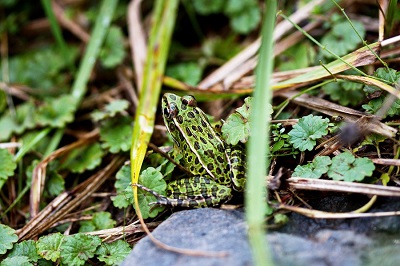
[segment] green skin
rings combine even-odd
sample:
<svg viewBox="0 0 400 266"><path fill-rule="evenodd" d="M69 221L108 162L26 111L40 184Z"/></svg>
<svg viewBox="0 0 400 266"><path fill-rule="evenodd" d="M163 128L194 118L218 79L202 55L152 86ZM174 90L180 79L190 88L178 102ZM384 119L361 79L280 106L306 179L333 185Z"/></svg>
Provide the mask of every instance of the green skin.
<svg viewBox="0 0 400 266"><path fill-rule="evenodd" d="M164 122L175 143L175 149L184 156L182 164L188 171L192 173L192 176L170 182L167 187L167 196L163 196L141 185L139 187L151 193L157 197L158 201L150 204L171 206L194 207L192 208L206 207L210 207L222 204L230 199L232 195L232 188L237 191L243 191L245 182L244 169L244 153L241 146L230 146L224 141L211 125L203 111L197 107L197 102L193 96L185 96L181 97L167 92L162 99L162 106Z"/></svg>

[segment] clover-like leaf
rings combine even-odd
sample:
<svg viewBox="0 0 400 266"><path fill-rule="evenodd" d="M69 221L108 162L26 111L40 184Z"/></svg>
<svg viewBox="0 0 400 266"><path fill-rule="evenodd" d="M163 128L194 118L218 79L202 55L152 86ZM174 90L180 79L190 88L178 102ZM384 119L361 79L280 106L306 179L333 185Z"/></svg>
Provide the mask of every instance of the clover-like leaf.
<svg viewBox="0 0 400 266"><path fill-rule="evenodd" d="M321 38L321 43L325 46L335 54L339 56L345 55L347 53L356 49L357 47L362 41L354 31L352 27L348 21L342 20L336 20L330 32L326 33L322 39ZM362 23L357 21L353 21L353 25L361 37L364 38L365 34L365 29ZM325 51L323 53L325 57L331 58L334 56Z"/></svg>
<svg viewBox="0 0 400 266"><path fill-rule="evenodd" d="M113 200L113 205L118 208L125 208L132 204L133 204L133 194L131 186L130 167L129 165L125 165L121 167L121 169L117 172L116 176L115 189L116 187L117 196L113 197L111 197L112 202Z"/></svg>
<svg viewBox="0 0 400 266"><path fill-rule="evenodd" d="M128 243L122 240L117 240L117 241L110 243L102 243L102 244L96 251L97 258L108 265L119 265L129 254L131 250L131 249Z"/></svg>
<svg viewBox="0 0 400 266"><path fill-rule="evenodd" d="M332 82L325 85L322 88L330 97L332 100L337 101L342 105L346 106L349 104L356 105L360 103L364 98L364 94L362 90L364 84L345 81L341 82Z"/></svg>
<svg viewBox="0 0 400 266"><path fill-rule="evenodd" d="M47 260L51 260L51 261L55 262L60 258L61 254L60 247L65 237L65 236L60 233L56 233L52 234L40 237L36 244L36 246L38 254Z"/></svg>
<svg viewBox="0 0 400 266"><path fill-rule="evenodd" d="M396 72L398 71L394 69L381 67L381 68L376 69L374 73L374 76L380 79L381 79L385 80L389 82L393 82L393 76L396 82L400 77L400 72ZM375 86L371 85L365 85L364 89L363 89L366 93L371 94L376 92L377 91L381 91L381 89Z"/></svg>
<svg viewBox="0 0 400 266"><path fill-rule="evenodd" d="M106 105L103 111L98 111L100 110L94 111L91 115L93 119L93 120L98 121L111 117L115 117L117 114L124 113L127 108L129 107L129 102L126 100L120 99L118 100L114 100Z"/></svg>
<svg viewBox="0 0 400 266"><path fill-rule="evenodd" d="M331 160L328 156L317 156L312 162L306 165L302 166L297 166L294 171L292 175L292 176L308 178L319 178L328 171Z"/></svg>
<svg viewBox="0 0 400 266"><path fill-rule="evenodd" d="M104 44L100 53L100 59L103 65L107 68L111 68L116 66L121 63L124 58L125 54L124 43L124 38L122 30L118 27L114 26L111 26L105 39Z"/></svg>
<svg viewBox="0 0 400 266"><path fill-rule="evenodd" d="M68 265L84 265L86 261L90 258L94 257L96 250L101 243L101 239L97 236L87 235L80 233L66 237L60 247L61 253L61 260L63 264Z"/></svg>
<svg viewBox="0 0 400 266"><path fill-rule="evenodd" d="M16 266L14 265L23 266L32 266L35 264L32 264L27 256L15 256L11 257L8 257L3 260L0 265L3 266Z"/></svg>
<svg viewBox="0 0 400 266"><path fill-rule="evenodd" d="M69 72L62 72L66 67L74 62L79 53L77 46L69 45L66 48L62 53L55 45L51 47L40 46L40 49L29 49L26 53L11 57L9 64L10 82L24 84L27 86L34 88L36 93L41 93L46 96L48 95L48 91L56 88L58 93L66 92L67 84L66 79L72 74Z"/></svg>
<svg viewBox="0 0 400 266"><path fill-rule="evenodd" d="M152 167L149 167L141 172L139 179L139 183L144 186L156 192L161 195L166 195L166 189L167 185L164 179L162 174L156 169ZM148 218L152 218L165 209L163 206L154 206L149 204L157 201L156 197L150 193L145 191L138 188L138 201L141 212L144 219Z"/></svg>
<svg viewBox="0 0 400 266"><path fill-rule="evenodd" d="M46 100L43 105L39 107L34 116L35 120L39 124L43 126L49 125L53 127L62 127L73 120L74 116L74 112L76 108L76 100L74 96L68 95L64 95L57 98L51 98Z"/></svg>
<svg viewBox="0 0 400 266"><path fill-rule="evenodd" d="M246 97L244 105L236 109L234 113L229 116L226 121L223 125L221 131L222 129L222 135L226 142L232 145L236 145L239 141L243 143L247 142L247 140L250 134L250 126L251 122L250 119L250 115L252 107L252 103L253 97ZM273 110L272 111L272 106L269 106L268 111L268 115L272 114Z"/></svg>
<svg viewBox="0 0 400 266"><path fill-rule="evenodd" d="M297 124L293 126L292 130L288 133L289 137L289 142L293 144L293 146L301 151L312 150L316 144L316 140L327 134L328 132L327 127L328 129L329 119L327 118L323 118L320 116L309 115L304 117L300 118Z"/></svg>
<svg viewBox="0 0 400 266"><path fill-rule="evenodd" d="M22 104L16 107L16 112L15 116L11 116L10 111L5 112L5 113L0 119L0 141L4 141L9 139L13 133L19 134L26 130L34 127L35 125L34 116L35 112L35 108L34 104L30 101Z"/></svg>
<svg viewBox="0 0 400 266"><path fill-rule="evenodd" d="M374 170L375 170L375 166L372 161L368 158L356 158L349 152L345 152L336 156L332 159L332 163L327 173L329 177L335 180L354 181L361 181L367 176L371 176Z"/></svg>
<svg viewBox="0 0 400 266"><path fill-rule="evenodd" d="M168 66L167 71L167 75L184 82L187 84L194 86L200 81L203 72L203 68L196 62L183 62L185 63L181 63L170 66Z"/></svg>
<svg viewBox="0 0 400 266"><path fill-rule="evenodd" d="M231 13L227 15L230 16L230 24L233 30L238 33L243 34L249 33L251 30L255 29L260 22L261 18L261 13L259 7L258 7L256 2L253 3L255 4L251 4L245 7L245 9L244 9L239 12Z"/></svg>
<svg viewBox="0 0 400 266"><path fill-rule="evenodd" d="M18 236L15 234L15 230L5 225L1 224L0 225L0 254L4 254L8 251L7 250L12 248L14 243L18 240Z"/></svg>
<svg viewBox="0 0 400 266"><path fill-rule="evenodd" d="M102 148L108 149L112 153L117 153L121 151L129 151L132 134L132 119L129 117L121 117L118 119L109 119L104 121L101 126L100 131L100 140L103 141Z"/></svg>
<svg viewBox="0 0 400 266"><path fill-rule="evenodd" d="M79 228L79 232L91 232L91 231L107 229L113 228L116 222L111 218L111 214L108 212L98 212L93 214L92 220L88 221L84 221L80 222L81 227Z"/></svg>
<svg viewBox="0 0 400 266"><path fill-rule="evenodd" d="M41 258L37 253L35 241L31 240L26 240L16 244L13 248L8 255L8 259L9 258L17 256L24 256L28 257L29 261L32 262L36 262Z"/></svg>
<svg viewBox="0 0 400 266"><path fill-rule="evenodd" d="M375 114L382 106L386 95L378 98L373 99L368 102L368 104L365 104L361 106L369 113ZM392 117L396 115L400 115L400 99L397 99L391 106L388 110L386 115Z"/></svg>

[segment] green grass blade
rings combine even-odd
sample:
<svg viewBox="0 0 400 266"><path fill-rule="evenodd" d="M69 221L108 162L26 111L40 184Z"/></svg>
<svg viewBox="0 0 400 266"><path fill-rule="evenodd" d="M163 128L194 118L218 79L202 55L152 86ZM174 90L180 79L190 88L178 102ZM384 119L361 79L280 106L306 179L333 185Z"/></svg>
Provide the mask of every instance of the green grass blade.
<svg viewBox="0 0 400 266"><path fill-rule="evenodd" d="M51 6L51 0L41 0L43 8L50 23L51 30L53 34L57 44L60 49L60 50L65 61L69 62L68 57L67 45L65 42L62 35L61 29L57 21ZM70 65L71 69L72 69L73 65Z"/></svg>
<svg viewBox="0 0 400 266"><path fill-rule="evenodd" d="M253 254L255 265L273 265L272 259L266 242L264 226L265 228L265 214L267 210L265 178L269 164L267 157L269 153L269 130L268 105L271 104L272 96L272 89L271 82L273 67L273 32L275 24L277 1L266 1L266 11L263 23L262 34L262 41L258 63L256 71L256 87L254 93L254 102L253 111L251 114L251 134L248 145L248 161L247 178L245 198L245 205L246 217L249 229L249 239Z"/></svg>
<svg viewBox="0 0 400 266"><path fill-rule="evenodd" d="M87 47L83 58L78 71L77 77L74 82L72 88L72 94L77 100L77 106L85 94L87 88L86 86L100 50L102 44L108 31L115 8L118 2L117 0L104 0L101 5L94 28L92 32L90 40Z"/></svg>
<svg viewBox="0 0 400 266"><path fill-rule="evenodd" d="M156 3L149 40L145 65L144 69L142 86L140 92L139 104L136 112L135 121L132 138L131 153L131 163L132 183L137 183L140 171L150 138L153 132L156 110L162 83L162 79L167 61L171 38L175 23L176 14L179 1L176 0L170 1L157 0ZM138 212L137 197L137 187L133 187L136 209ZM140 213L137 215L141 217Z"/></svg>

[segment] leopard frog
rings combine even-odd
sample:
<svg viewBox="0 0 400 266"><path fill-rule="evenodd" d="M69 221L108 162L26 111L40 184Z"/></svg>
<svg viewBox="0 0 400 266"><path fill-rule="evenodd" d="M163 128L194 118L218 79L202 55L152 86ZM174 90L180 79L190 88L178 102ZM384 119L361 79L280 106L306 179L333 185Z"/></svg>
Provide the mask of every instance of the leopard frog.
<svg viewBox="0 0 400 266"><path fill-rule="evenodd" d="M138 186L156 196L159 201L152 203L159 205L191 207L209 207L219 205L230 199L232 195L232 189L239 191L243 190L245 181L244 170L244 154L242 146L230 146L224 141L219 133L211 125L204 112L197 107L197 102L193 96L186 96L180 97L171 93L166 93L162 98L162 109L165 126L166 126L174 141L175 149L183 155L182 164L193 176L186 177L170 182L167 187L167 196L163 196L138 184Z"/></svg>

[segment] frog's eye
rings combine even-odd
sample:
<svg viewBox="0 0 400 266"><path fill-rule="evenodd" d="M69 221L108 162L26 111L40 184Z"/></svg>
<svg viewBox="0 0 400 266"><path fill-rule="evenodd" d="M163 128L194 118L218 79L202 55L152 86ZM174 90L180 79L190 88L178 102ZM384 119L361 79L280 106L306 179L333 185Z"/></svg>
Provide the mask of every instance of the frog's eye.
<svg viewBox="0 0 400 266"><path fill-rule="evenodd" d="M191 107L197 107L197 102L194 97L190 95L187 95L182 97L182 103L183 105L187 105Z"/></svg>
<svg viewBox="0 0 400 266"><path fill-rule="evenodd" d="M165 117L169 118L173 118L177 116L178 112L179 112L178 109L175 104L171 103L170 105L169 103L168 109L166 106L163 111Z"/></svg>

